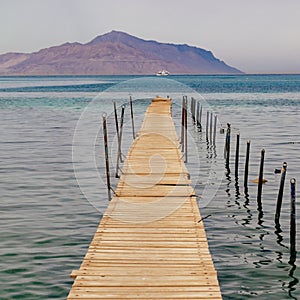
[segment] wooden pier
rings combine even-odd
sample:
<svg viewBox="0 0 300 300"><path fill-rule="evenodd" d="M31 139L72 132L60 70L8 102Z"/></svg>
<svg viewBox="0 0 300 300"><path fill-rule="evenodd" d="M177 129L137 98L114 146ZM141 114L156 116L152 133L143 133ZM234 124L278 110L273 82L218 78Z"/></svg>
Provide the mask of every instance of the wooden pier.
<svg viewBox="0 0 300 300"><path fill-rule="evenodd" d="M79 270L73 271L71 277L76 278L68 296L68 300L83 299L200 299L213 300L222 299L218 282L217 276L209 250L204 227L197 204L194 190L191 186L188 172L184 164L177 135L171 115L171 100L156 97L148 108L141 128L131 147L124 163L120 180L116 190L116 194L112 199L101 221Z"/></svg>

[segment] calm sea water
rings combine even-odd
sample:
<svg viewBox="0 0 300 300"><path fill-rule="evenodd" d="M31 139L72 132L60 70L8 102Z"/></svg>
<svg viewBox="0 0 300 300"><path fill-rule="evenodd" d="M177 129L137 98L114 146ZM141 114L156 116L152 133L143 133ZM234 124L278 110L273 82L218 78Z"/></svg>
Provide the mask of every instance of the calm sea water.
<svg viewBox="0 0 300 300"><path fill-rule="evenodd" d="M107 204L101 125L103 112L108 113L108 121L112 175L115 166L116 146L112 99L116 101L119 111L122 104L126 104L123 149L124 155L132 142L131 122L129 116L128 100L131 94L134 100L135 126L139 128L146 108L155 95L171 96L174 101L172 112L178 133L180 132L181 100L183 95L192 96L203 104L202 131L193 125L189 117L188 168L191 174L203 217L208 216L205 220L206 231L224 299L300 299L300 271L297 265L298 259L290 255L289 216L290 178L300 179L300 128L299 124L300 108L300 75L243 75L239 76L171 76L167 78L119 76L53 77L0 77L0 171L1 175L0 186L1 195L0 210L0 299L65 299L73 282L69 277L72 269L78 269ZM284 192L280 228L274 226L274 216L280 176L274 173L275 167L280 169L283 161L288 163L287 178ZM263 147L266 152L264 177L269 181L263 186L262 210L258 209L256 197L258 187L251 181L258 176L260 151ZM205 127L207 109L217 115L219 120L216 144L212 145L206 138ZM225 127L228 121L232 126L230 171L225 168L224 153L224 135L219 133L219 127ZM251 140L251 149L248 194L243 189L245 150L246 140ZM239 177L234 176L235 140L239 131L241 138ZM118 182L112 177L113 185Z"/></svg>

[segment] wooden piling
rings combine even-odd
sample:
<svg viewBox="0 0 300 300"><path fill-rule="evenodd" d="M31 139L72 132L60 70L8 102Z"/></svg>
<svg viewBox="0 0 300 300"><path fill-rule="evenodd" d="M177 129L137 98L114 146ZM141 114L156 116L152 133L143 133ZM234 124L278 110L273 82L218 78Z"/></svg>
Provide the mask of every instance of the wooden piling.
<svg viewBox="0 0 300 300"><path fill-rule="evenodd" d="M192 96L191 101L191 110L192 118L194 123L196 122L195 113L196 109L195 111L196 102L194 98Z"/></svg>
<svg viewBox="0 0 300 300"><path fill-rule="evenodd" d="M135 139L135 134L134 119L133 106L132 102L132 98L130 95L130 109L131 113L132 129L133 139Z"/></svg>
<svg viewBox="0 0 300 300"><path fill-rule="evenodd" d="M197 105L196 119L197 127L200 127L201 125L201 123L199 119L200 109L200 103L198 100Z"/></svg>
<svg viewBox="0 0 300 300"><path fill-rule="evenodd" d="M235 161L235 177L238 177L238 173L239 161L239 155L240 139L240 133L238 133L236 137L236 146Z"/></svg>
<svg viewBox="0 0 300 300"><path fill-rule="evenodd" d="M225 154L226 164L226 168L229 168L230 152L230 141L231 131L231 127L230 123L227 123L226 142L225 140Z"/></svg>
<svg viewBox="0 0 300 300"><path fill-rule="evenodd" d="M105 114L103 114L103 128L104 146L105 154L106 172L107 188L108 198L109 202L111 199L111 190L110 177L109 160L108 140L107 133L107 121L106 119L107 115Z"/></svg>
<svg viewBox="0 0 300 300"><path fill-rule="evenodd" d="M261 152L260 166L259 171L258 186L257 199L259 208L260 207L262 206L261 203L262 192L263 178L264 161L265 155L265 149L262 149Z"/></svg>
<svg viewBox="0 0 300 300"><path fill-rule="evenodd" d="M217 121L217 115L215 115L214 118L214 128L213 141L214 145L216 141L216 135Z"/></svg>
<svg viewBox="0 0 300 300"><path fill-rule="evenodd" d="M290 250L291 256L295 254L296 252L296 179L294 178L293 177L290 181L291 189L290 208Z"/></svg>
<svg viewBox="0 0 300 300"><path fill-rule="evenodd" d="M212 142L212 133L213 119L213 112L211 112L210 115L210 142Z"/></svg>
<svg viewBox="0 0 300 300"><path fill-rule="evenodd" d="M119 130L118 117L117 112L116 103L117 102L113 101L114 110L115 124L117 136L118 141L119 139Z"/></svg>
<svg viewBox="0 0 300 300"><path fill-rule="evenodd" d="M187 162L188 161L187 144L187 123L188 121L187 116L187 112L188 106L187 108L188 103L187 96L185 98L185 114L184 131L185 131L184 138L184 153L185 157L184 162Z"/></svg>
<svg viewBox="0 0 300 300"><path fill-rule="evenodd" d="M275 222L278 223L279 223L281 210L282 202L284 187L285 180L287 167L287 163L285 162L283 162L281 173L281 177L279 190L277 200L276 210L275 217Z"/></svg>
<svg viewBox="0 0 300 300"><path fill-rule="evenodd" d="M209 111L207 111L206 120L206 138L208 139L209 124L209 113L210 115Z"/></svg>
<svg viewBox="0 0 300 300"><path fill-rule="evenodd" d="M200 128L202 128L202 114L203 108L201 104L200 106L200 111L199 120Z"/></svg>
<svg viewBox="0 0 300 300"><path fill-rule="evenodd" d="M118 138L118 142L117 157L116 166L115 177L118 178L119 178L119 163L122 162L123 162L122 155L122 146L121 148L122 141L123 129L124 119L124 115L125 107L126 106L122 105L121 110L121 115L120 128Z"/></svg>
<svg viewBox="0 0 300 300"><path fill-rule="evenodd" d="M183 95L182 102L182 107L181 124L181 137L180 141L181 147L181 152L184 153L184 135L185 127L184 129L185 119L185 98Z"/></svg>
<svg viewBox="0 0 300 300"><path fill-rule="evenodd" d="M250 140L248 140L246 146L246 155L245 162L244 179L244 187L246 191L248 188L248 180L249 166L250 150L250 142L251 144Z"/></svg>

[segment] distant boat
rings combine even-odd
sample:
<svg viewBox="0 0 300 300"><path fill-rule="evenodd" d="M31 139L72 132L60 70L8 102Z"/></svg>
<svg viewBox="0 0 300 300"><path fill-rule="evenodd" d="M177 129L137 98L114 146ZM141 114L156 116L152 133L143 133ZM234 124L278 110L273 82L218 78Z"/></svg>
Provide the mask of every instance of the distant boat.
<svg viewBox="0 0 300 300"><path fill-rule="evenodd" d="M156 73L156 76L168 76L170 73L166 70L162 69L164 70L160 70L160 71Z"/></svg>

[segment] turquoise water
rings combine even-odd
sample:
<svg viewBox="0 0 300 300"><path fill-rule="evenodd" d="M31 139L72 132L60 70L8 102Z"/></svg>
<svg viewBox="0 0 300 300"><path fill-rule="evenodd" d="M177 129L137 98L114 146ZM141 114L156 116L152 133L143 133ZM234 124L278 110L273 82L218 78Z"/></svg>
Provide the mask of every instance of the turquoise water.
<svg viewBox="0 0 300 300"><path fill-rule="evenodd" d="M129 95L133 96L136 128L140 125L146 108L155 95L171 96L174 101L172 112L178 133L180 132L181 104L182 94L192 96L201 102L204 107L202 132L189 121L188 166L197 195L202 195L199 204L203 217L210 215L205 221L206 231L224 299L300 299L300 271L289 250L289 179L294 177L300 181L300 130L299 126L300 104L300 75L232 75L226 76L170 76L166 78L123 76L41 77L0 77L0 139L1 175L0 186L1 196L0 213L0 299L65 299L73 281L68 277L73 269L78 269L95 230L107 205L101 126L103 112L108 113L111 168L115 167L116 143L112 105L113 98L119 106L126 104L123 151L125 155L132 141L132 136L128 105ZM224 154L224 136L218 132L215 146L207 141L205 131L206 109L219 115L219 128L229 122L233 125L232 135L230 172L225 167ZM288 161L288 167L280 225L277 229L273 221L280 178L273 170L281 167L283 161ZM257 187L252 181L258 174L260 151L263 147L266 151L265 177L268 181L263 188L262 211L258 210L256 198ZM245 143L251 139L251 149L249 179L249 189L246 195L243 186L243 173L245 154ZM240 165L238 179L234 174L235 139L238 131L241 136ZM115 186L118 182L112 177L112 181Z"/></svg>

